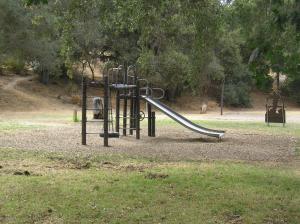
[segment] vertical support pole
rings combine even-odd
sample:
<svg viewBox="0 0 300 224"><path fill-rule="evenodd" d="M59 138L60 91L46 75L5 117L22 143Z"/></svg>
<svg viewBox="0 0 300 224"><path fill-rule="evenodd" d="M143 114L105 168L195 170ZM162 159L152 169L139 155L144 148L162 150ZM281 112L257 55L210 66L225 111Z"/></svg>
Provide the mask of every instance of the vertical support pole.
<svg viewBox="0 0 300 224"><path fill-rule="evenodd" d="M134 98L133 93L134 95L133 91L134 93L133 89L131 92L130 99L130 132L129 130L130 135L133 135L134 121L134 100L133 96Z"/></svg>
<svg viewBox="0 0 300 224"><path fill-rule="evenodd" d="M77 109L74 109L73 112L73 122L78 122Z"/></svg>
<svg viewBox="0 0 300 224"><path fill-rule="evenodd" d="M155 112L151 112L151 137L155 137L156 136L155 129L156 128L155 125L156 119Z"/></svg>
<svg viewBox="0 0 300 224"><path fill-rule="evenodd" d="M104 125L104 146L107 147L108 147L108 116L109 105L108 104L109 91L108 76L105 76L104 79Z"/></svg>
<svg viewBox="0 0 300 224"><path fill-rule="evenodd" d="M127 134L127 129L126 131L127 125L127 90L124 90L123 106L123 135L126 136Z"/></svg>
<svg viewBox="0 0 300 224"><path fill-rule="evenodd" d="M266 104L266 110L267 117L266 120L267 118L266 122L268 123L268 126L270 126L269 119L269 112L268 101Z"/></svg>
<svg viewBox="0 0 300 224"><path fill-rule="evenodd" d="M124 95L124 99L123 97L124 102L123 107L123 135L126 136L127 134L127 103L128 99L127 95L128 93L127 89L124 89L123 93ZM123 84L126 85L128 84L128 79L127 68L127 64L125 61L124 65L123 78Z"/></svg>
<svg viewBox="0 0 300 224"><path fill-rule="evenodd" d="M136 99L136 112L135 116L136 128L136 139L140 139L140 93L139 82L137 79L136 84L136 95L135 93Z"/></svg>
<svg viewBox="0 0 300 224"><path fill-rule="evenodd" d="M150 104L148 102L147 104L148 118L148 136L151 137L152 135L152 123L151 125L152 121L152 108Z"/></svg>
<svg viewBox="0 0 300 224"><path fill-rule="evenodd" d="M137 112L137 108L136 104L137 106L136 93L137 92L135 87L132 91L133 91L133 122L132 122L134 130L136 130L136 122ZM137 85L137 76L138 75L134 74L134 85Z"/></svg>
<svg viewBox="0 0 300 224"><path fill-rule="evenodd" d="M86 119L87 99L87 92L86 77L83 77L82 80L82 123L81 121L82 127L82 145L86 145L86 123L87 117Z"/></svg>
<svg viewBox="0 0 300 224"><path fill-rule="evenodd" d="M119 130L120 128L119 129L120 124L119 126L120 122L120 93L118 89L117 88L116 97L116 121L115 126L116 132L120 133L119 132Z"/></svg>

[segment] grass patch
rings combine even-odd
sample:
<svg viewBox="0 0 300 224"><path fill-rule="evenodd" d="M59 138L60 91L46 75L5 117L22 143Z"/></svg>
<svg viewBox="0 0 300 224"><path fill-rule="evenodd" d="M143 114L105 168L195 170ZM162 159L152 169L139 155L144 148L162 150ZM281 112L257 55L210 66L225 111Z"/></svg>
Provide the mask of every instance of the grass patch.
<svg viewBox="0 0 300 224"><path fill-rule="evenodd" d="M36 118L36 120L45 121L62 122L78 122L82 120L80 120L81 114L82 113L78 113L77 118L77 120L74 120L74 117L71 110L70 113L71 114L48 114L38 115Z"/></svg>
<svg viewBox="0 0 300 224"><path fill-rule="evenodd" d="M0 122L0 132L9 132L19 130L27 130L40 128L44 127L43 125L27 124L25 123L15 122L9 121L11 122Z"/></svg>
<svg viewBox="0 0 300 224"><path fill-rule="evenodd" d="M300 123L289 123L284 127L280 124L272 124L269 126L263 122L241 121L228 121L206 120L193 120L195 123L205 127L208 128L224 130L229 129L249 131L252 131L270 134L291 135L296 137L300 137ZM160 125L161 126L169 125L172 126L177 125L179 124L170 119L157 119L157 121L158 129Z"/></svg>
<svg viewBox="0 0 300 224"><path fill-rule="evenodd" d="M118 154L108 155L100 155L74 154L30 151L11 149L0 149L0 223L293 223L300 223L300 177L295 168L291 167L270 168L263 165L226 162L185 162L167 163L163 161L145 159L138 157L130 157ZM300 137L300 124L288 124L284 127L277 125L267 126L261 122L213 121L194 121L204 126L217 129L251 131ZM9 131L39 128L43 126L11 122L0 122L0 131ZM158 119L157 126L178 125L175 121L167 119L162 120ZM299 143L295 151L300 154ZM66 117L58 117L59 121Z"/></svg>
<svg viewBox="0 0 300 224"><path fill-rule="evenodd" d="M267 168L263 166L226 162L184 162L170 163L142 160L119 156L95 156L83 157L79 155L74 156L60 153L45 153L30 151L21 151L13 149L0 149L0 222L7 223L296 223L300 223L300 181L299 174L288 168ZM13 164L19 164L18 170L28 170L30 174L40 171L40 175L16 175L8 171L14 168ZM61 164L73 164L74 161L85 163L89 162L90 166L80 169L73 166L61 166Z"/></svg>

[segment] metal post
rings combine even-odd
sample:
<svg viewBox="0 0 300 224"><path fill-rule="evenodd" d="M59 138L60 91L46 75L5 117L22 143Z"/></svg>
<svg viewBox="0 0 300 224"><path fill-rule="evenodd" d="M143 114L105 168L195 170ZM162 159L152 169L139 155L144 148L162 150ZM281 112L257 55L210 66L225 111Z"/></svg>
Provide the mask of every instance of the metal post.
<svg viewBox="0 0 300 224"><path fill-rule="evenodd" d="M131 91L130 100L130 135L133 135L134 121L134 100L133 91Z"/></svg>
<svg viewBox="0 0 300 224"><path fill-rule="evenodd" d="M155 123L156 119L155 112L151 112L151 137L155 137L156 133L155 132Z"/></svg>
<svg viewBox="0 0 300 224"><path fill-rule="evenodd" d="M116 122L115 124L116 128L115 126L116 132L120 133L119 132L119 128L120 116L120 94L119 90L117 90L116 95Z"/></svg>
<svg viewBox="0 0 300 224"><path fill-rule="evenodd" d="M138 113L137 112L137 108L136 104L137 106L136 93L136 88L135 88L131 91L133 91L133 119L134 117L133 122L133 127L136 131L136 118ZM138 75L134 74L134 85L137 85L137 76Z"/></svg>
<svg viewBox="0 0 300 224"><path fill-rule="evenodd" d="M148 136L151 137L152 135L152 123L151 125L152 121L152 109L150 104L148 102L147 104L148 118Z"/></svg>
<svg viewBox="0 0 300 224"><path fill-rule="evenodd" d="M269 108L267 102L266 105L266 114L267 118L266 116L267 124L269 127Z"/></svg>
<svg viewBox="0 0 300 224"><path fill-rule="evenodd" d="M124 90L124 99L123 103L124 101L123 106L123 135L126 136L127 134L127 129L126 131L127 125L127 90Z"/></svg>
<svg viewBox="0 0 300 224"><path fill-rule="evenodd" d="M82 80L82 123L81 121L82 127L82 145L86 145L86 122L87 118L86 117L87 101L87 92L86 77L83 77Z"/></svg>
<svg viewBox="0 0 300 224"><path fill-rule="evenodd" d="M135 116L136 128L136 139L140 139L140 95L139 82L137 79L136 84L136 95L135 93L136 99L136 112Z"/></svg>
<svg viewBox="0 0 300 224"><path fill-rule="evenodd" d="M77 113L78 115L77 110L78 109L74 109L73 112L73 122L78 122L78 118Z"/></svg>
<svg viewBox="0 0 300 224"><path fill-rule="evenodd" d="M108 76L105 76L104 79L104 125L104 146L107 147L108 147L108 116L109 107L108 103L109 91Z"/></svg>
<svg viewBox="0 0 300 224"><path fill-rule="evenodd" d="M123 135L126 136L127 134L127 96L128 92L125 88L123 92L124 96L123 111ZM127 68L127 64L125 61L124 65L123 76L123 84L126 85L128 84L128 79Z"/></svg>

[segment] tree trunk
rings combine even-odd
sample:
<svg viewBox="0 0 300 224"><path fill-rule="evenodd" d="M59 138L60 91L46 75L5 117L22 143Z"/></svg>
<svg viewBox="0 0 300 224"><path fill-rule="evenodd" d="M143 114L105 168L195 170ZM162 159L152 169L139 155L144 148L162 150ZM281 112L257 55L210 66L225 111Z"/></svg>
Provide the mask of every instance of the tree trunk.
<svg viewBox="0 0 300 224"><path fill-rule="evenodd" d="M276 84L277 90L279 93L280 87L280 74L281 73L277 72L276 79Z"/></svg>
<svg viewBox="0 0 300 224"><path fill-rule="evenodd" d="M225 82L225 76L222 83L221 98L221 115L223 115L223 111L224 101L224 96Z"/></svg>
<svg viewBox="0 0 300 224"><path fill-rule="evenodd" d="M92 73L92 81L96 80L95 79L94 70L91 65L89 61L88 60L88 65Z"/></svg>

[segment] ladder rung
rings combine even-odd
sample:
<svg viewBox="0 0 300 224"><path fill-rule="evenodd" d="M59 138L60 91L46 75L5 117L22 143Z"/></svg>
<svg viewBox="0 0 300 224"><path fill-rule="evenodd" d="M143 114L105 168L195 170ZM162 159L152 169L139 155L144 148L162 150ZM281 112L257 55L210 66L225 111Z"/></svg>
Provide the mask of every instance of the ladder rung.
<svg viewBox="0 0 300 224"><path fill-rule="evenodd" d="M119 118L134 119L137 119L134 117L129 117L119 116Z"/></svg>
<svg viewBox="0 0 300 224"><path fill-rule="evenodd" d="M120 130L126 130L124 129L129 130L138 130L135 128L125 128L119 127ZM140 130L141 130L141 129L140 128Z"/></svg>
<svg viewBox="0 0 300 224"><path fill-rule="evenodd" d="M100 108L86 108L86 110L102 110L103 108L98 109ZM108 110L112 110L112 107L109 107Z"/></svg>
<svg viewBox="0 0 300 224"><path fill-rule="evenodd" d="M104 120L103 119L98 121L94 120L96 121L92 120L88 120L85 122L104 122ZM108 120L108 122L112 122L112 120Z"/></svg>
<svg viewBox="0 0 300 224"><path fill-rule="evenodd" d="M103 97L97 96L87 96L87 98L97 98L97 97L101 98Z"/></svg>

